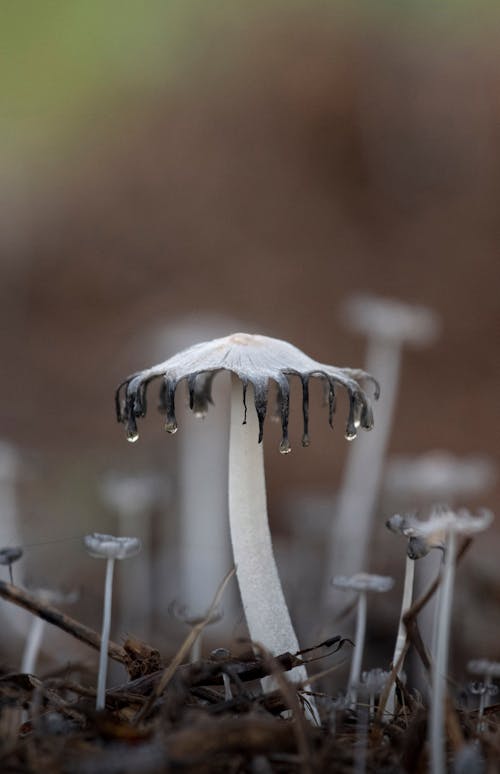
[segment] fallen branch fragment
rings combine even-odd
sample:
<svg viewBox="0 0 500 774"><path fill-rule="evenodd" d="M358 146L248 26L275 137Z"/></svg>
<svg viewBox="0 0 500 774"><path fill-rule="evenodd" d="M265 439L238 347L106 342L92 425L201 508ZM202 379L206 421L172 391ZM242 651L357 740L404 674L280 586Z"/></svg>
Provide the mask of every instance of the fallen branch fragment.
<svg viewBox="0 0 500 774"><path fill-rule="evenodd" d="M49 623L58 627L96 650L100 650L101 637L97 632L63 613L54 607L42 601L36 596L16 586L0 580L0 596L38 616ZM110 640L108 649L109 657L121 663L125 663L127 659L125 649Z"/></svg>

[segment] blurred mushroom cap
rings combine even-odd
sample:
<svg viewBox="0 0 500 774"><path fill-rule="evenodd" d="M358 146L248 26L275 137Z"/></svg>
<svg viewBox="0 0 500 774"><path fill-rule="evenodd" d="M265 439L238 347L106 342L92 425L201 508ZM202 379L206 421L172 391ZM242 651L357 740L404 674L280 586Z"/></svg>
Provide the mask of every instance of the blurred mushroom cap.
<svg viewBox="0 0 500 774"><path fill-rule="evenodd" d="M338 588L344 590L386 592L392 588L394 584L394 579L388 576L384 576L366 573L359 573L350 577L342 576L336 576L333 580L333 585Z"/></svg>
<svg viewBox="0 0 500 774"><path fill-rule="evenodd" d="M90 555L95 558L116 559L123 559L136 555L141 549L141 542L138 538L132 537L120 537L99 533L94 533L87 535L84 539L85 545Z"/></svg>

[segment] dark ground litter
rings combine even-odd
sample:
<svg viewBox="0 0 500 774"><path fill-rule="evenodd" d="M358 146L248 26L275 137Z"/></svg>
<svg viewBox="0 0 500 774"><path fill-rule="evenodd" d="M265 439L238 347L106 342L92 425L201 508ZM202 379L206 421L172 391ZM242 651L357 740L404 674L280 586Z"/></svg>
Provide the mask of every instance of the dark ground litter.
<svg viewBox="0 0 500 774"><path fill-rule="evenodd" d="M115 774L171 772L221 773L320 772L426 772L429 766L426 747L427 711L419 696L397 681L397 710L390 722L380 723L376 704L371 714L367 697L359 693L355 712L339 697L315 690L314 684L299 692L285 677L289 669L315 659L327 671L335 668L338 651L350 648L350 642L337 636L297 654L285 653L272 659L268 654L254 655L245 644L240 655L212 652L211 658L193 663L183 663L196 634L190 633L175 656L165 663L157 650L131 637L121 646L111 641L108 655L125 666L130 680L107 690L105 711L95 711L95 676L80 664L69 665L43 677L13 672L3 666L0 676L0 770L6 774L37 771ZM479 730L477 712L455 707L449 700L446 719L449 759L477 764L480 749L485 767L473 770L493 772L500 755L500 705L487 707ZM98 633L38 602L41 617L56 623L93 647L100 647ZM321 718L321 726L306 719L307 705L313 695ZM263 696L259 680L271 675L277 688ZM13 598L20 592L12 584L0 583L3 597ZM410 636L418 651L418 634L412 627ZM230 697L227 693L223 676L229 677Z"/></svg>

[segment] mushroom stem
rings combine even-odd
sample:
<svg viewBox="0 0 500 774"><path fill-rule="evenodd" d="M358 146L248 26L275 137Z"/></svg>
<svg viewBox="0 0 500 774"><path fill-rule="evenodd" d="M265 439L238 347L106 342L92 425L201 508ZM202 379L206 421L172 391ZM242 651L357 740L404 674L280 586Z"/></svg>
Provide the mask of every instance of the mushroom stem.
<svg viewBox="0 0 500 774"><path fill-rule="evenodd" d="M432 676L433 685L430 720L431 774L441 774L446 770L445 756L444 718L450 627L456 555L456 537L455 530L450 529L447 536L443 569L443 579L439 602L439 613L436 644L436 656Z"/></svg>
<svg viewBox="0 0 500 774"><path fill-rule="evenodd" d="M397 664L402 654L406 644L407 638L407 634L403 619L405 614L410 608L412 603L415 569L415 561L408 556L406 558L404 585L400 617L394 652L392 662L393 667ZM392 715L395 707L395 681L391 687L387 701L385 711ZM403 668L404 660L403 658L395 676L399 678Z"/></svg>
<svg viewBox="0 0 500 774"><path fill-rule="evenodd" d="M108 655L108 648L110 632L112 597L112 589L115 558L108 558L106 565L104 604L103 619L101 637L101 644L99 662L99 667L97 691L96 709L101 710L105 708L105 693L107 673Z"/></svg>
<svg viewBox="0 0 500 774"><path fill-rule="evenodd" d="M357 687L360 681L362 659L366 627L367 605L366 591L360 591L359 594L357 608L357 616L355 638L355 642L349 678L348 695L351 709L355 709L357 700Z"/></svg>
<svg viewBox="0 0 500 774"><path fill-rule="evenodd" d="M33 674L34 672L36 662L42 641L45 625L45 621L41 618L37 616L34 616L31 624L22 658L21 667L21 672L27 674Z"/></svg>
<svg viewBox="0 0 500 774"><path fill-rule="evenodd" d="M377 409L377 430L357 440L349 450L342 486L339 496L335 525L329 538L328 557L325 578L324 603L327 609L337 608L341 603L341 595L336 589L332 590L330 582L333 575L350 575L366 565L366 557L371 538L373 513L380 484L389 437L399 381L401 356L401 343L396 340L385 340L376 336L370 341L366 368L380 376L381 396Z"/></svg>
<svg viewBox="0 0 500 774"><path fill-rule="evenodd" d="M273 552L267 513L263 449L262 444L257 443L258 431L257 417L253 407L248 407L247 422L243 421L242 386L238 378L231 375L231 410L229 460L229 515L232 545L237 577L244 611L251 639L260 644L275 655L288 651L294 653L299 650L297 638L293 628L278 574ZM297 667L289 673L292 681L297 682L307 679L306 667ZM265 690L271 687L268 678L262 683ZM247 398L250 404L251 392L249 388Z"/></svg>

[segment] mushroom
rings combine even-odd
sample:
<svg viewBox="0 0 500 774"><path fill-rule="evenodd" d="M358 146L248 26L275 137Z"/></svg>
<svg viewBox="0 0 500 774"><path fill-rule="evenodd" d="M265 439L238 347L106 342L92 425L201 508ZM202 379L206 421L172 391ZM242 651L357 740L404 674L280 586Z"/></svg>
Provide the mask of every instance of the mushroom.
<svg viewBox="0 0 500 774"><path fill-rule="evenodd" d="M336 588L346 591L354 591L358 593L357 614L357 619L355 637L355 643L350 672L347 692L352 710L356 707L357 695L357 689L360 682L360 677L366 627L367 607L367 592L374 592L382 593L390 590L394 586L394 581L391 577L365 573L359 573L350 577L338 576L333 579L333 584Z"/></svg>
<svg viewBox="0 0 500 774"><path fill-rule="evenodd" d="M206 610L202 615L197 615L190 612L187 605L179 604L175 599L169 606L169 612L178 620L190 627L192 630L203 621L206 621L206 626L215 624L222 620L224 612L217 607L210 615L210 610ZM202 655L202 648L203 630L195 640L191 649L190 656L190 662L194 663L200 660Z"/></svg>
<svg viewBox="0 0 500 774"><path fill-rule="evenodd" d="M33 674L40 649L43 637L46 621L38 615L34 615L25 645L21 663L21 672L29 674ZM51 605L71 604L78 599L78 594L75 590L66 593L56 590L40 588L36 590L36 595L41 602Z"/></svg>
<svg viewBox="0 0 500 774"><path fill-rule="evenodd" d="M8 566L9 572L10 583L13 584L13 579L12 564L19 560L23 554L23 549L18 546L14 547L5 547L0 550L0 565Z"/></svg>
<svg viewBox="0 0 500 774"><path fill-rule="evenodd" d="M468 499L490 489L495 480L496 470L492 460L485 456L474 455L459 457L442 450L434 450L416 456L398 455L389 460L386 468L385 481L385 489L391 500L400 509L417 507L421 510L429 508L434 511L436 503L443 503L449 508L462 499ZM420 594L426 589L433 578L439 573L443 557L435 553L428 556L415 567L415 593ZM436 631L436 626L440 589L426 605L419 616L419 628L423 641L429 643L433 654L435 643L432 643L432 633ZM425 690L426 684L418 669L415 678L418 686ZM413 538L411 542L417 549L419 538Z"/></svg>
<svg viewBox="0 0 500 774"><path fill-rule="evenodd" d="M467 668L470 673L483 679L469 684L469 689L471 693L480 696L478 712L478 724L477 728L478 732L482 730L482 719L486 705L487 697L497 695L499 687L493 684L493 679L500 679L500 663L484 659L473 659L468 662Z"/></svg>
<svg viewBox="0 0 500 774"><path fill-rule="evenodd" d="M119 579L118 593L119 595L120 625L122 629L141 630L143 638L147 639L151 631L152 604L144 604L144 600L150 597L153 586L153 576L151 551L152 539L152 524L151 511L154 505L164 493L168 494L168 480L155 475L123 475L110 472L103 480L101 490L105 499L118 515L118 531L122 534L134 534L140 539L142 548L141 553L133 567ZM126 621L122 618L126 610Z"/></svg>
<svg viewBox="0 0 500 774"><path fill-rule="evenodd" d="M476 517L462 509L458 511L443 510L434 514L426 521L419 522L418 526L419 534L423 537L435 535L440 532L444 532L445 542L443 570L437 622L435 657L432 673L432 692L429 731L431 755L431 773L439 774L445 770L444 710L448 660L448 654L451 614L457 545L457 535L472 535L484 530L491 524L493 517L491 511L483 510Z"/></svg>
<svg viewBox="0 0 500 774"><path fill-rule="evenodd" d="M406 645L407 635L403 620L405 614L412 605L415 570L415 560L419 559L428 554L432 548L439 548L443 550L445 537L443 530L439 530L434 533L423 532L419 529L420 521L411 515L394 514L386 523L387 528L392 532L401 534L408 539L405 573L401 608L398 629L392 663L394 667L399 664L396 675L400 677L404 662L403 652ZM395 700L395 684L392 684L386 703L386 711L391 714L394 712Z"/></svg>
<svg viewBox="0 0 500 774"><path fill-rule="evenodd" d="M286 454L291 451L288 433L289 409L289 377L297 375L302 384L303 435L301 444L309 446L309 381L312 376L322 379L327 391L330 425L335 411L335 391L337 384L345 387L349 396L350 406L345 435L349 440L356 436L358 428L371 429L373 422L371 405L358 381L367 379L375 382L375 397L378 397L378 386L374 379L363 371L326 365L314 360L287 342L265 336L238 333L192 346L160 364L134 374L126 379L117 389L116 404L118 421L126 425L128 441L134 442L138 439L137 419L146 414L146 388L155 377L163 377L159 403L165 415L165 430L174 434L178 429L175 407L176 388L181 380L187 380L190 407L199 417L204 415L211 401L211 387L214 376L222 370L231 373L231 401L229 467L229 513L231 537L239 587L251 639L261 644L273 654L298 651L298 644L285 601L274 558L267 515L262 439L268 402L268 388L270 380L277 384L282 433L280 452ZM306 678L305 667L293 670L292 679L299 681ZM247 411L248 394L252 394L256 412Z"/></svg>
<svg viewBox="0 0 500 774"><path fill-rule="evenodd" d="M377 432L350 449L337 505L336 518L331 532L324 584L324 603L327 608L335 608L339 601L338 596L331 588L330 579L334 574L349 575L365 566L367 550L371 537L371 524L382 477L383 465L391 427L399 379L403 346L407 343L420 347L434 339L438 329L436 317L432 311L424 307L409 305L394 300L367 295L357 295L348 300L345 311L346 321L351 329L368 337L366 361L366 370L380 377L382 399L377 410Z"/></svg>
<svg viewBox="0 0 500 774"><path fill-rule="evenodd" d="M96 709L100 710L105 708L105 691L107 671L108 649L110 631L114 564L115 560L128 558L138 553L142 547L140 541L134 537L117 537L110 535L98 533L94 533L85 536L84 543L90 555L95 558L102 558L107 560L106 568L105 591L98 679Z"/></svg>

